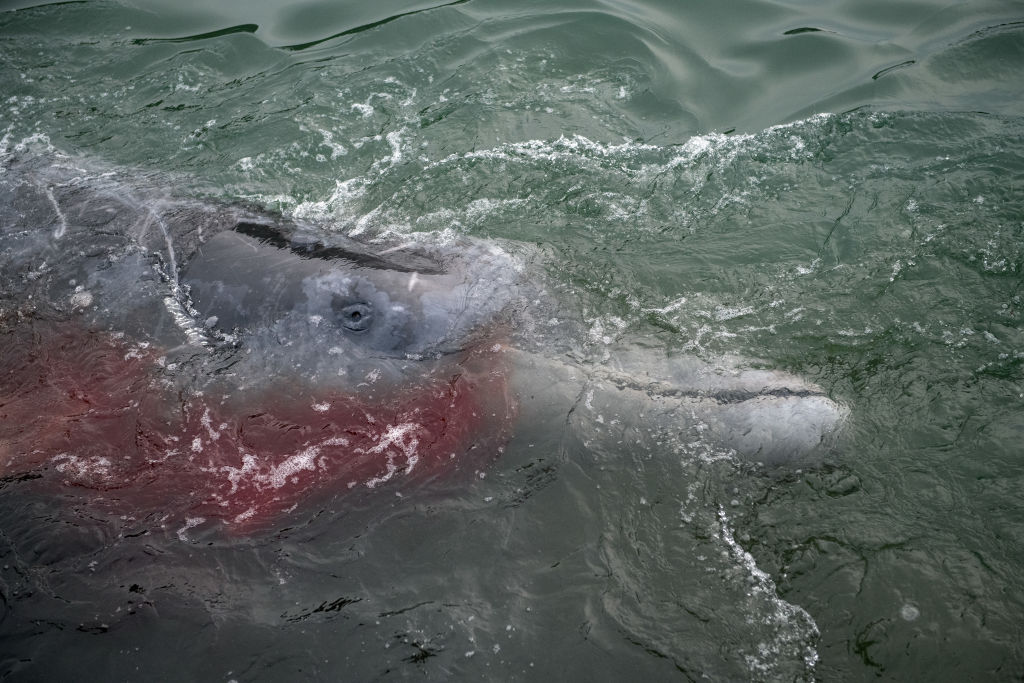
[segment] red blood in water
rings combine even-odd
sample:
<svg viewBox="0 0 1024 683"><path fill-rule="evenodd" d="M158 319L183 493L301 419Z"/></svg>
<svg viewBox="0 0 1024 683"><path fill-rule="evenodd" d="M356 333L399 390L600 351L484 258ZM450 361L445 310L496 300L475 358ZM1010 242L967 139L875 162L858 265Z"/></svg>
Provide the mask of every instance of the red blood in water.
<svg viewBox="0 0 1024 683"><path fill-rule="evenodd" d="M370 397L281 382L240 397L185 396L158 372L159 350L135 347L106 333L89 332L72 326L38 326L30 340L23 331L7 338L15 342L0 364L0 476L38 473L43 486L54 483L88 497L92 505L112 513L138 519L148 516L183 528L218 519L235 532L264 528L282 514L311 500L341 491L394 486L397 481L421 480L460 466L467 455L487 459L500 450L515 409L506 387L506 368L500 351L468 353L420 378Z"/></svg>

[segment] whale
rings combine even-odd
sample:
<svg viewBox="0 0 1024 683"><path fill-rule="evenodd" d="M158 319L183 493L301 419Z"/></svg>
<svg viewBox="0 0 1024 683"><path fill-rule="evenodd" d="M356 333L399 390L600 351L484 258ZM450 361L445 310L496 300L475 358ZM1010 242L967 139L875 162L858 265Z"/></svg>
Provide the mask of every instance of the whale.
<svg viewBox="0 0 1024 683"><path fill-rule="evenodd" d="M541 256L529 246L449 234L409 234L362 240L256 206L204 197L202 186L175 193L181 183L159 173L126 172L62 154L10 154L0 161L0 331L6 351L0 359L0 477L29 492L57 492L96 512L164 526L183 537L203 527L254 534L342 495L361 499L486 472L519 433L567 434L608 451L670 436L678 448L776 466L811 461L828 451L850 416L847 407L811 381L735 357L708 360L627 341L592 359L571 351L581 326L539 333L553 313L587 323L536 265Z"/></svg>

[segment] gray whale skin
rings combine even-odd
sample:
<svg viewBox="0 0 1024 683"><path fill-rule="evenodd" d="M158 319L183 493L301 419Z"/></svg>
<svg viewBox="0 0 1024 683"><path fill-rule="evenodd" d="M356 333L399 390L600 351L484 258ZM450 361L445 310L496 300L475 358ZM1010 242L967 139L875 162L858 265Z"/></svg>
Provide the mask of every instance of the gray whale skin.
<svg viewBox="0 0 1024 683"><path fill-rule="evenodd" d="M135 514L189 519L188 526L218 522L234 529L258 528L295 509L315 492L368 491L403 480L483 467L519 431L572 435L584 442L609 438L626 445L669 435L704 452L768 463L801 462L826 450L849 412L812 383L781 371L752 369L739 358L708 362L634 344L609 351L602 360L586 362L555 349L571 349L574 340L544 338L539 321L558 308L525 246L459 238L444 240L427 235L405 242L365 243L251 208L168 196L165 177L115 173L61 156L3 160L0 178L1 330L12 352L3 361L0 399L7 419L0 435L0 477L31 475L31 486L70 485L117 513L119 504L130 504Z"/></svg>

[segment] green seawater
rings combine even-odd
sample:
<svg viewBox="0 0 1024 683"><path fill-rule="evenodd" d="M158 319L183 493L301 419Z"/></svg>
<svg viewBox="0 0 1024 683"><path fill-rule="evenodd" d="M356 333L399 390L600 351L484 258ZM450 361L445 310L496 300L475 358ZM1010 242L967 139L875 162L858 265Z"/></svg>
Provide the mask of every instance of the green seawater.
<svg viewBox="0 0 1024 683"><path fill-rule="evenodd" d="M731 0L727 2L458 0L449 3L72 1L49 4L0 0L0 153L25 154L43 148L178 179L169 192L253 202L359 237L447 230L537 248L546 277L587 316L583 352L630 342L704 356L738 355L810 378L851 409L849 424L823 462L771 472L613 440L533 442L525 425L485 476L445 495L400 498L266 538L204 543L122 538L83 518L76 547L54 550L44 542L57 518L25 517L5 503L0 518L0 670L12 680L70 679L291 680L1020 680L1024 675L1024 74L1024 5L1011 1Z"/></svg>

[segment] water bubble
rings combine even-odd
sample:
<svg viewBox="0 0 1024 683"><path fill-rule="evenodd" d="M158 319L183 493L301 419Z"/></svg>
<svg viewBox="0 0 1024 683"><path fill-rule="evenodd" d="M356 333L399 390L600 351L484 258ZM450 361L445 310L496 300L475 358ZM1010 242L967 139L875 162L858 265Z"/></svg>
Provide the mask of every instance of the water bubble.
<svg viewBox="0 0 1024 683"><path fill-rule="evenodd" d="M901 618L908 622L916 620L920 615L920 611L916 606L909 604L905 604L900 609L900 614Z"/></svg>

